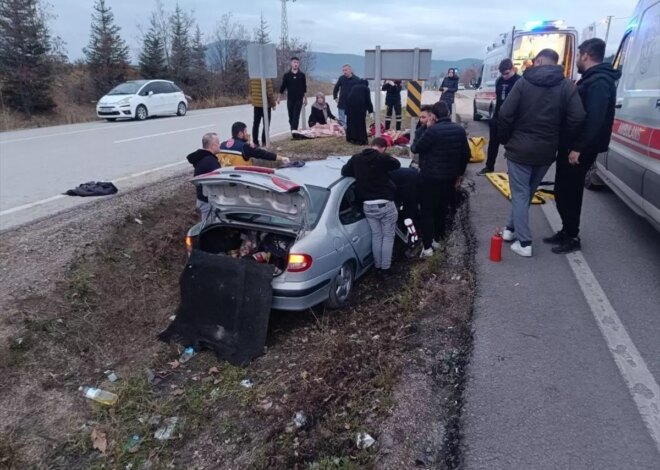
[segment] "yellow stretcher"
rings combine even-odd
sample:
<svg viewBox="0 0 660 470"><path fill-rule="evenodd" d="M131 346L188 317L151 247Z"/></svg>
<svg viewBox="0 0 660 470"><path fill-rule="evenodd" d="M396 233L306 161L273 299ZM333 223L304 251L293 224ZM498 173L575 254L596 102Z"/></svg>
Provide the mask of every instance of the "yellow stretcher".
<svg viewBox="0 0 660 470"><path fill-rule="evenodd" d="M511 193L509 183L508 174L500 172L493 172L485 174L486 177L495 187L501 193L508 199L511 200ZM538 190L534 195L531 204L543 204L547 201L544 199L554 199L554 195L550 192L542 190Z"/></svg>

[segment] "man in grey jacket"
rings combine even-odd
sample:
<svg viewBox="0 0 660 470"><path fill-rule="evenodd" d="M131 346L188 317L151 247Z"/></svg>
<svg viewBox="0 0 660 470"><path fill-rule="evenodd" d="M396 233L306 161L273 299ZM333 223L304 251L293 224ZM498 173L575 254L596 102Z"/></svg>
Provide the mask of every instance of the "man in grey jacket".
<svg viewBox="0 0 660 470"><path fill-rule="evenodd" d="M585 117L585 112L575 85L563 76L563 67L558 65L558 55L554 50L544 49L536 56L533 67L525 72L522 78L515 85L500 110L498 121L498 134L505 147L511 194L512 210L511 217L503 234L505 241L515 241L511 246L512 251L521 256L528 257L532 256L532 237L529 225L529 208L532 197L549 168L556 158L560 136L573 136L579 131Z"/></svg>

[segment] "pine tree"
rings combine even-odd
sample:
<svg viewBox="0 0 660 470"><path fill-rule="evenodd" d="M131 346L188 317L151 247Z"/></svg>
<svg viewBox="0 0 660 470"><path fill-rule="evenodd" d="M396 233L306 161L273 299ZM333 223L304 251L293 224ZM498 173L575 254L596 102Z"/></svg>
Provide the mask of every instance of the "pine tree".
<svg viewBox="0 0 660 470"><path fill-rule="evenodd" d="M162 78L166 75L167 69L166 64L165 47L156 20L155 15L152 15L150 28L143 38L143 45L139 60L140 71L143 78L151 79L154 78Z"/></svg>
<svg viewBox="0 0 660 470"><path fill-rule="evenodd" d="M211 79L210 73L207 66L206 53L206 47L203 42L202 34L198 24L197 26L192 41L191 67L189 81L190 91L194 98L202 97L207 95L209 91Z"/></svg>
<svg viewBox="0 0 660 470"><path fill-rule="evenodd" d="M83 49L91 77L98 94L104 94L113 86L125 80L128 68L129 48L119 34L120 28L114 21L114 15L105 0L96 0L92 16L91 33L88 47Z"/></svg>
<svg viewBox="0 0 660 470"><path fill-rule="evenodd" d="M10 107L30 115L36 111L45 111L56 107L51 95L51 86L54 76L53 62L50 56L52 44L42 7L38 0L0 0L0 90L3 101Z"/></svg>
<svg viewBox="0 0 660 470"><path fill-rule="evenodd" d="M190 37L191 19L181 8L177 3L174 13L170 16L171 35L172 36L170 61L171 73L172 78L184 84L189 81L192 62L191 58L192 54L192 50Z"/></svg>
<svg viewBox="0 0 660 470"><path fill-rule="evenodd" d="M260 17L260 23L258 27L254 31L254 42L261 44L268 44L271 42L270 37L269 25L265 19L264 20L263 12L261 12Z"/></svg>

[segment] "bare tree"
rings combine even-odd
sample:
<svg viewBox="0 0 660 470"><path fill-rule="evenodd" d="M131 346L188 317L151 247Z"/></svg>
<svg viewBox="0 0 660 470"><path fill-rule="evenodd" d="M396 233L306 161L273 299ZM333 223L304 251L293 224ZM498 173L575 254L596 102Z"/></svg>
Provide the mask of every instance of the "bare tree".
<svg viewBox="0 0 660 470"><path fill-rule="evenodd" d="M246 58L244 52L249 41L250 37L245 27L234 20L232 13L226 13L221 18L216 27L214 34L214 42L210 47L210 60L211 68L219 79L219 90L225 94L234 96L247 94L248 79Z"/></svg>

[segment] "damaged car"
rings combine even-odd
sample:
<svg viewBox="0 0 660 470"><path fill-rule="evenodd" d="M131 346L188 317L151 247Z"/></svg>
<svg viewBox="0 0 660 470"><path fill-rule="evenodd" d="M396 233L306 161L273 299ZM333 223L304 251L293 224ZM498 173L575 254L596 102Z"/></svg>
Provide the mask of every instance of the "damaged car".
<svg viewBox="0 0 660 470"><path fill-rule="evenodd" d="M341 176L341 169L350 157L330 157L325 160L307 162L304 166L279 169L256 167L235 167L225 168L194 178L193 183L201 186L212 207L209 217L191 228L186 235L186 245L189 252L195 249L208 253L230 256L252 262L273 265L273 309L301 311L323 303L332 309L346 305L356 280L366 273L373 264L371 248L371 231L362 210L362 203L356 197L355 179ZM397 228L397 235L404 243L408 243L408 233ZM400 159L403 166L410 166L410 159Z"/></svg>

